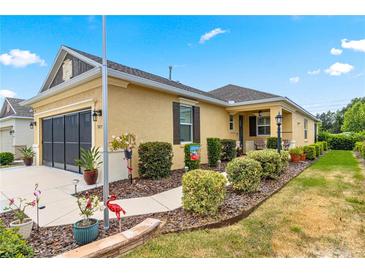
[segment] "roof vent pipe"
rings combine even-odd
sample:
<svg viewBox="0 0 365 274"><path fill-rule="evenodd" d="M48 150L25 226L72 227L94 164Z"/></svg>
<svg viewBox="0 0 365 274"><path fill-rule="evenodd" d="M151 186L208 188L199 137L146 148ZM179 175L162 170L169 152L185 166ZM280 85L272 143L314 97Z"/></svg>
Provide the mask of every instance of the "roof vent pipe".
<svg viewBox="0 0 365 274"><path fill-rule="evenodd" d="M171 82L172 78L172 68L173 68L170 64L169 69L169 79Z"/></svg>

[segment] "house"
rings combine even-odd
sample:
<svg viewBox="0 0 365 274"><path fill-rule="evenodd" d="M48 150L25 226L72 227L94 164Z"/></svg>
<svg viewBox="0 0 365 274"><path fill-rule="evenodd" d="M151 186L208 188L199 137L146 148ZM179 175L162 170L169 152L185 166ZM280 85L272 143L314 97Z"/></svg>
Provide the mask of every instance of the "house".
<svg viewBox="0 0 365 274"><path fill-rule="evenodd" d="M33 130L30 125L33 121L33 112L29 106L23 106L19 104L25 99L9 98L5 97L0 113L0 152L10 152L15 155L15 159L19 159L21 156L18 149L28 146L28 147L33 145L33 137L34 135Z"/></svg>
<svg viewBox="0 0 365 274"><path fill-rule="evenodd" d="M109 136L130 132L136 134L138 142L155 141L165 141L173 144L173 169L184 168L184 144L191 142L202 143L201 156L203 163L207 162L206 137L228 138L237 140L244 151L254 149L254 141L277 135L276 114L281 113L283 117L283 138L289 140L292 146L310 144L315 140L317 119L302 107L285 97L232 85L228 85L209 92L204 91L144 71L108 61ZM78 157L80 147L103 146L103 135L101 69L101 58L66 46L61 46L51 70L37 95L23 103L33 108L36 125L34 139L38 165L46 165L73 171L81 171L75 166L74 159ZM112 181L128 176L121 152L111 152L110 157L110 175ZM138 154L133 161L134 173L138 171Z"/></svg>

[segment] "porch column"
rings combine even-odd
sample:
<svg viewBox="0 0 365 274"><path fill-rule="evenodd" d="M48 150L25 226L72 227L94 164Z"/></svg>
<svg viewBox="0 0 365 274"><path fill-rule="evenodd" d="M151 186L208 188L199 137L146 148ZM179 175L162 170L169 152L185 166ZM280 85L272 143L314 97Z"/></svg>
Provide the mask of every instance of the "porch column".
<svg viewBox="0 0 365 274"><path fill-rule="evenodd" d="M275 117L276 117L279 112L282 114L282 107L280 106L272 106L274 107L270 107L270 136L273 137L277 137L277 126Z"/></svg>

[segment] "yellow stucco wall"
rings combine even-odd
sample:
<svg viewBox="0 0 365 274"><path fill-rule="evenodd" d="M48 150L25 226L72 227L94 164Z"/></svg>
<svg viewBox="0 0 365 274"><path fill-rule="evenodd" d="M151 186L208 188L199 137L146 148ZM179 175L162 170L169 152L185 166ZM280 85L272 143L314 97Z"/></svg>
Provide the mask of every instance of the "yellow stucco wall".
<svg viewBox="0 0 365 274"><path fill-rule="evenodd" d="M137 135L137 143L151 141L158 141L173 142L173 131L172 102L181 100L178 96L131 84L115 78L109 78L109 136L130 132ZM202 149L201 154L201 163L207 163L206 137L212 137L238 139L238 114L244 114L244 140L252 140L256 137L249 137L248 116L258 110L265 110L270 112L273 118L279 111L285 110L289 113L284 112L284 123L293 123L293 138L297 141L297 145L302 145L312 143L314 139L314 121L308 118L308 141L304 141L304 116L285 104L279 102L253 105L242 107L234 107L226 108L202 102L196 102L200 109L200 128ZM39 155L42 155L41 146L41 120L47 117L87 108L96 109L102 109L101 79L98 78L31 105L35 112L35 119L37 123L34 139L39 146ZM97 122L92 122L92 141L94 146L102 147L103 126L102 119L99 117ZM173 145L174 156L173 161L173 169L184 168L184 154L182 145ZM229 131L229 113L234 113L234 131ZM137 149L133 163L134 175L137 175L138 165ZM271 118L271 135L276 136L276 128L275 119ZM41 164L41 156L37 164Z"/></svg>

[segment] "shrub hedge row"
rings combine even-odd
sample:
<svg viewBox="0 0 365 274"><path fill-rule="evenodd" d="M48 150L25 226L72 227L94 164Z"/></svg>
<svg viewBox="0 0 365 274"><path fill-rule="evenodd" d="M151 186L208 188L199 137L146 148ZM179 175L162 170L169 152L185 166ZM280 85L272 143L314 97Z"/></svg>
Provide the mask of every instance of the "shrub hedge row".
<svg viewBox="0 0 365 274"><path fill-rule="evenodd" d="M332 134L327 132L323 132L318 135L318 140L321 141L327 141L329 149L340 150L353 150L356 142L363 141L365 141L365 130L364 132L354 133L348 133Z"/></svg>

